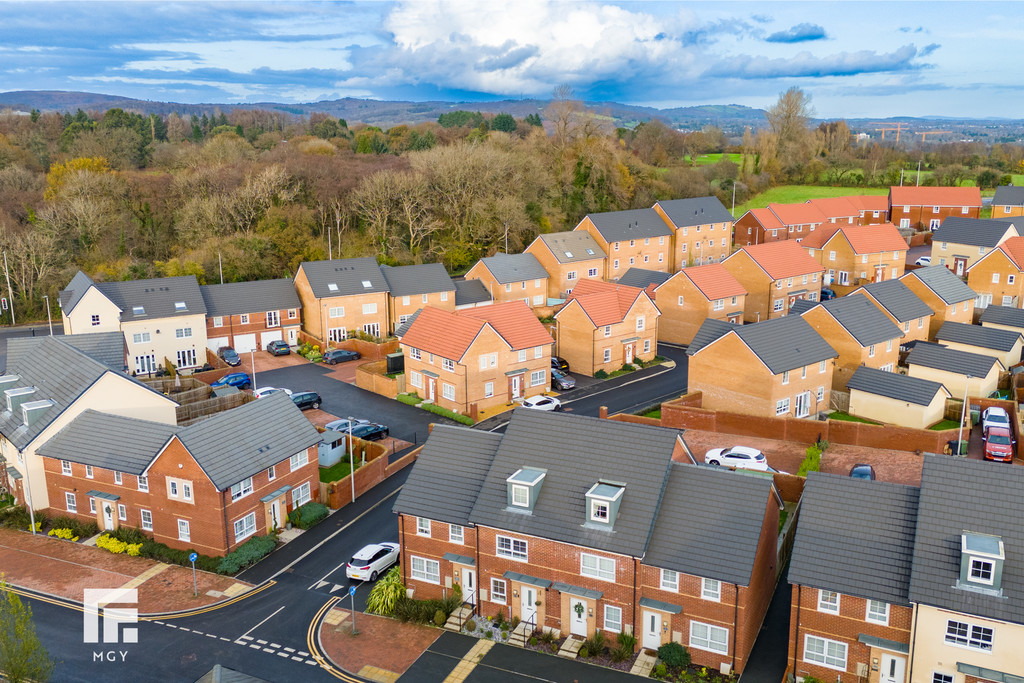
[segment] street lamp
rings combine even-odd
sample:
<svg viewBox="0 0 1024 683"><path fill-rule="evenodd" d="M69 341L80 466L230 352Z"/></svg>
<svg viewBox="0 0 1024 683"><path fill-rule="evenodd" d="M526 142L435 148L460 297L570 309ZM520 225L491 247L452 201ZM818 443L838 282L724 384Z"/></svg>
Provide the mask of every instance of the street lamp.
<svg viewBox="0 0 1024 683"><path fill-rule="evenodd" d="M48 295L44 295L43 297L46 301L48 322L49 330L49 336L53 336L52 324L51 313Z"/></svg>
<svg viewBox="0 0 1024 683"><path fill-rule="evenodd" d="M252 376L252 385L254 392L257 388L256 381L256 375L254 357L254 349L250 349L251 366L252 368L251 372Z"/></svg>
<svg viewBox="0 0 1024 683"><path fill-rule="evenodd" d="M354 471L354 461L352 439L353 416L348 416L348 442L350 462L350 478L352 501L354 504L355 500Z"/></svg>
<svg viewBox="0 0 1024 683"><path fill-rule="evenodd" d="M965 419L969 387L969 382L972 377L969 373L966 377L965 387L963 404L957 443L957 456L961 455L960 451L962 440L963 424Z"/></svg>

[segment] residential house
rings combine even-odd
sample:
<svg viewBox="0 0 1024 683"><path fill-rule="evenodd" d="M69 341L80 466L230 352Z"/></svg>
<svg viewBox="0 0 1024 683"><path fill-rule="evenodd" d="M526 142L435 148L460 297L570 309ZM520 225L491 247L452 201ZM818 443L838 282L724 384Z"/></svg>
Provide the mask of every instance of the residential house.
<svg viewBox="0 0 1024 683"><path fill-rule="evenodd" d="M645 289L653 299L655 288L669 279L673 275L670 273L650 270L634 267L627 270L618 280L617 284Z"/></svg>
<svg viewBox="0 0 1024 683"><path fill-rule="evenodd" d="M908 595L919 499L918 487L810 471L801 499L799 520L787 580L792 584L787 673L799 680L810 678L841 683L902 683L910 681L908 659L912 630L913 609Z"/></svg>
<svg viewBox="0 0 1024 683"><path fill-rule="evenodd" d="M662 312L658 327L658 340L685 345L690 344L705 319L711 318L738 324L742 324L747 291L722 264L709 264L682 269L654 288L655 300Z"/></svg>
<svg viewBox="0 0 1024 683"><path fill-rule="evenodd" d="M829 407L834 361L840 355L802 317L795 315L752 324L736 325L713 319L706 319L688 349L688 392L702 392L702 408L741 413L765 417L785 416L808 417Z"/></svg>
<svg viewBox="0 0 1024 683"><path fill-rule="evenodd" d="M952 396L941 383L863 366L856 369L846 385L850 393L848 413L856 416L884 423L917 429L926 429L944 419L946 400Z"/></svg>
<svg viewBox="0 0 1024 683"><path fill-rule="evenodd" d="M820 226L828 221L828 217L823 214L813 205L806 203L778 204L771 203L767 207L779 220L785 228L788 238L799 242L809 236Z"/></svg>
<svg viewBox="0 0 1024 683"><path fill-rule="evenodd" d="M434 263L394 267L383 265L380 268L388 287L389 334L393 334L396 328L407 320L419 309L428 306L450 311L454 311L456 307L456 287L443 264Z"/></svg>
<svg viewBox="0 0 1024 683"><path fill-rule="evenodd" d="M302 262L293 281L301 302L303 331L327 345L331 342L340 342L358 333L380 338L387 335L389 327L388 285L375 259L371 257Z"/></svg>
<svg viewBox="0 0 1024 683"><path fill-rule="evenodd" d="M126 346L123 333L115 331L102 333L80 334L65 334L60 336L62 341L119 373L129 373L126 352Z"/></svg>
<svg viewBox="0 0 1024 683"><path fill-rule="evenodd" d="M910 290L929 306L933 312L929 325L928 339L932 338L945 321L972 323L977 294L960 279L944 266L932 265L905 273L900 279Z"/></svg>
<svg viewBox="0 0 1024 683"><path fill-rule="evenodd" d="M644 289L594 280L586 280L579 283L566 302L555 315L557 326L557 341L556 354L565 359L574 372L589 375L602 371L610 373L636 361L651 361L657 354L657 333L660 310Z"/></svg>
<svg viewBox="0 0 1024 683"><path fill-rule="evenodd" d="M186 427L87 410L68 423L37 450L43 462L51 514L96 522L102 531L114 531L122 525L141 528L159 542L183 550L194 549L205 555L219 556L231 551L253 534L264 535L284 526L288 513L319 495L319 470L316 446L322 437L286 395L276 394L217 414Z"/></svg>
<svg viewBox="0 0 1024 683"><path fill-rule="evenodd" d="M768 208L758 208L749 210L735 221L733 240L736 247L753 245L789 239L789 234L787 228L775 214Z"/></svg>
<svg viewBox="0 0 1024 683"><path fill-rule="evenodd" d="M532 253L506 254L499 252L493 256L481 259L466 273L466 280L477 279L482 283L494 302L524 301L530 308L540 308L547 305L547 296L549 275L540 262Z"/></svg>
<svg viewBox="0 0 1024 683"><path fill-rule="evenodd" d="M521 301L508 301L487 306L448 311L431 307L422 308L400 337L408 388L441 407L465 414L470 412L473 405L482 410L506 404L546 392L550 385L550 365L552 338L530 309Z"/></svg>
<svg viewBox="0 0 1024 683"><path fill-rule="evenodd" d="M901 346L907 346L910 342L929 339L930 321L935 312L925 302L906 286L902 280L886 280L869 284L854 290L853 294L862 294L878 307L894 322L902 328L903 332Z"/></svg>
<svg viewBox="0 0 1024 683"><path fill-rule="evenodd" d="M978 259L966 269L968 286L978 294L976 306L983 309L988 307L994 302L1003 306L1019 308L1024 301L1024 237L1010 237Z"/></svg>
<svg viewBox="0 0 1024 683"><path fill-rule="evenodd" d="M673 261L673 230L654 209L636 209L623 211L588 214L573 230L588 232L607 255L605 278L614 281L632 266L668 272L675 268ZM718 258L722 251L721 246L706 246L702 236L697 254L687 254L687 258L702 259Z"/></svg>
<svg viewBox="0 0 1024 683"><path fill-rule="evenodd" d="M1024 216L1024 187L1006 186L998 186L992 201L992 212L991 216L994 218L1009 218L1019 216Z"/></svg>
<svg viewBox="0 0 1024 683"><path fill-rule="evenodd" d="M716 196L657 201L653 208L673 230L673 269L681 269L691 263L704 264L719 262L731 253L734 218Z"/></svg>
<svg viewBox="0 0 1024 683"><path fill-rule="evenodd" d="M493 304L493 298L484 285L482 281L475 279L467 280L463 278L453 280L455 287L455 309L459 310L489 305Z"/></svg>
<svg viewBox="0 0 1024 683"><path fill-rule="evenodd" d="M206 363L206 306L194 275L130 281L96 282L79 270L59 296L63 326L65 334L82 334L118 331L124 335L130 369L136 374L150 374L164 367L169 362L182 369L195 367Z"/></svg>
<svg viewBox="0 0 1024 683"><path fill-rule="evenodd" d="M859 225L866 225L889 222L888 207L888 197L885 195L856 195L854 196L847 196L843 198L853 205L859 211Z"/></svg>
<svg viewBox="0 0 1024 683"><path fill-rule="evenodd" d="M872 303L864 297L847 297L836 298L819 304L805 301L798 302L791 313L800 315L839 353L833 378L833 389L845 390L847 382L857 368L864 366L895 373L898 362L900 342L903 334L902 329L894 323Z"/></svg>
<svg viewBox="0 0 1024 683"><path fill-rule="evenodd" d="M77 348L68 342L79 335L70 336L13 338L7 340L6 374L0 377L0 387L4 401L0 415L0 453L7 466L2 480L19 502L40 511L56 504L48 499L46 478L42 461L37 453L38 448L84 411L92 409L106 413L171 425L176 423L176 402ZM118 343L119 332L104 336L113 342L111 355L115 357L123 342Z"/></svg>
<svg viewBox="0 0 1024 683"><path fill-rule="evenodd" d="M743 287L747 293L743 318L748 322L777 318L786 315L795 301L802 299L818 302L822 285L821 278L824 268L795 242L787 241L783 243L768 243L743 247L723 261L723 265Z"/></svg>
<svg viewBox="0 0 1024 683"><path fill-rule="evenodd" d="M819 211L826 220L826 224L845 226L860 225L860 209L852 203L848 197L827 197L806 200L806 204L810 205Z"/></svg>
<svg viewBox="0 0 1024 683"><path fill-rule="evenodd" d="M980 318L980 322L983 327L1009 330L1024 333L1024 310L1017 308L1006 306L993 306L986 307Z"/></svg>
<svg viewBox="0 0 1024 683"><path fill-rule="evenodd" d="M931 264L936 265L944 265L960 277L966 276L969 269L983 257L1012 237L1021 237L1012 220L966 218L958 216L950 216L943 220L933 236L931 251Z"/></svg>
<svg viewBox="0 0 1024 683"><path fill-rule="evenodd" d="M1008 330L956 322L946 321L935 335L935 341L949 348L993 357L1000 361L1007 368L1020 362L1022 346L1024 342L1024 334L1018 330Z"/></svg>
<svg viewBox="0 0 1024 683"><path fill-rule="evenodd" d="M591 235L583 230L540 234L524 251L535 256L548 274L548 285L547 298L557 300L564 300L579 281L586 279L603 279L606 265L606 255Z"/></svg>
<svg viewBox="0 0 1024 683"><path fill-rule="evenodd" d="M1024 656L1020 647L1024 640L1024 529L1019 521L1024 518L1024 468L925 454L908 597L914 606L909 679L940 683L1009 682L1019 680L1024 672Z"/></svg>
<svg viewBox="0 0 1024 683"><path fill-rule="evenodd" d="M908 247L896 228L890 224L877 224L868 226L838 227L823 226L816 233L805 239L801 244L826 270L824 281L837 295L841 296L849 293L858 286L868 283L896 279L903 275Z"/></svg>
<svg viewBox="0 0 1024 683"><path fill-rule="evenodd" d="M739 674L744 668L774 585L779 508L769 479L672 461L691 459L679 431L574 415L516 409L503 435L436 425L393 506L399 517L403 580L418 598L434 598L458 583L464 599L482 616L501 610L507 618L518 618L525 635L537 628L581 639L601 632L608 640L623 632L635 634L639 647L654 649L671 640L687 646L694 663Z"/></svg>
<svg viewBox="0 0 1024 683"><path fill-rule="evenodd" d="M946 217L953 216L972 218L979 218L982 205L980 189L976 186L962 187L891 186L889 194L889 214L891 222L903 228L936 229Z"/></svg>
<svg viewBox="0 0 1024 683"><path fill-rule="evenodd" d="M214 352L225 346L233 347L239 353L265 349L271 341L285 341L291 346L298 345L298 334L301 327L300 309L301 304L293 282L290 278L200 286L200 290L207 309L206 320L207 347Z"/></svg>
<svg viewBox="0 0 1024 683"><path fill-rule="evenodd" d="M986 397L996 390L1000 374L1006 368L1000 361L990 356L950 348L936 344L918 342L907 357L908 375L940 383L946 387L954 397L959 398L966 396Z"/></svg>

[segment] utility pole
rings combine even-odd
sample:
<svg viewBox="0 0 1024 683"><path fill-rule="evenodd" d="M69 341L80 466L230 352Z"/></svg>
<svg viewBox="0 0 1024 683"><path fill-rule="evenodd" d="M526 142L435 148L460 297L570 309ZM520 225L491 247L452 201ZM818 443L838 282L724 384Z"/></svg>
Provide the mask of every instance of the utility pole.
<svg viewBox="0 0 1024 683"><path fill-rule="evenodd" d="M919 160L917 170L917 180L916 184L919 188L920 184L920 176L922 160Z"/></svg>
<svg viewBox="0 0 1024 683"><path fill-rule="evenodd" d="M13 307L13 293L10 281L6 254L6 250L3 254L5 275L9 294L9 303L11 318L11 322L12 328L15 324L15 317Z"/></svg>
<svg viewBox="0 0 1024 683"><path fill-rule="evenodd" d="M333 260L332 239L332 229L329 225L327 231L328 232L329 246L329 260Z"/></svg>
<svg viewBox="0 0 1024 683"><path fill-rule="evenodd" d="M51 313L48 295L44 295L44 299L46 300L47 312L49 331L49 336L53 337L52 324Z"/></svg>
<svg viewBox="0 0 1024 683"><path fill-rule="evenodd" d="M224 284L223 272L222 261L222 257L221 252L218 252L218 257L220 277L220 284Z"/></svg>
<svg viewBox="0 0 1024 683"><path fill-rule="evenodd" d="M732 189L732 209L731 213L735 219L735 208L736 186L736 182L734 178Z"/></svg>

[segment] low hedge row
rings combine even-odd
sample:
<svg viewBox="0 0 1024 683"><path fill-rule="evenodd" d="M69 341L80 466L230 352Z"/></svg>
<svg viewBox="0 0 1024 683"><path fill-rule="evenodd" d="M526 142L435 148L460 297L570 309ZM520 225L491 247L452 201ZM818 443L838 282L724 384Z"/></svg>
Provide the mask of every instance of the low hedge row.
<svg viewBox="0 0 1024 683"><path fill-rule="evenodd" d="M449 410L432 403L419 403L418 407L432 413L446 417L460 423L470 426L474 425L474 421L467 416L462 415Z"/></svg>
<svg viewBox="0 0 1024 683"><path fill-rule="evenodd" d="M214 557L198 554L195 565L197 569L213 573L232 575L257 562L273 551L276 544L276 535L252 537L232 552L223 557ZM110 533L112 538L129 545L140 544L139 556L170 564L175 564L186 567L191 567L188 557L194 550L178 550L156 541L137 528L129 527L122 527Z"/></svg>
<svg viewBox="0 0 1024 683"><path fill-rule="evenodd" d="M295 526L301 529L308 529L323 520L329 513L327 506L315 501L311 501L291 511L288 516L290 522Z"/></svg>

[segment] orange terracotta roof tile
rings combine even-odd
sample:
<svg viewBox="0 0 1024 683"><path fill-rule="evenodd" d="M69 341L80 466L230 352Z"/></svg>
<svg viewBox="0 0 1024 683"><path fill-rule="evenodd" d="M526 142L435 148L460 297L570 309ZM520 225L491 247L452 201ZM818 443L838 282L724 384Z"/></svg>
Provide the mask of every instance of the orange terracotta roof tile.
<svg viewBox="0 0 1024 683"><path fill-rule="evenodd" d="M890 188L891 205L896 206L902 205L917 206L975 206L980 208L982 204L980 189L976 187L899 187L895 186Z"/></svg>
<svg viewBox="0 0 1024 683"><path fill-rule="evenodd" d="M796 204L769 204L768 207L778 218L785 226L795 225L818 224L825 222L828 219L813 205L805 203L798 203Z"/></svg>
<svg viewBox="0 0 1024 683"><path fill-rule="evenodd" d="M825 224L815 230L808 236L802 239L800 245L805 248L821 249L839 230L842 226L831 224Z"/></svg>
<svg viewBox="0 0 1024 683"><path fill-rule="evenodd" d="M1024 237L1011 237L1002 243L999 247L1016 266L1020 270L1024 271Z"/></svg>
<svg viewBox="0 0 1024 683"><path fill-rule="evenodd" d="M566 303L576 300L593 322L595 326L601 326L615 324L623 321L631 307L644 290L639 288L589 279L580 281L573 289Z"/></svg>
<svg viewBox="0 0 1024 683"><path fill-rule="evenodd" d="M844 198L860 211L888 211L888 199L886 195L856 195L854 196L847 196Z"/></svg>
<svg viewBox="0 0 1024 683"><path fill-rule="evenodd" d="M778 217L767 208L760 208L756 209L751 209L750 212L762 227L766 229L777 229L785 227L779 220Z"/></svg>
<svg viewBox="0 0 1024 683"><path fill-rule="evenodd" d="M684 276L688 277L709 301L748 294L740 282L720 263L703 265L685 268L680 271Z"/></svg>
<svg viewBox="0 0 1024 683"><path fill-rule="evenodd" d="M815 207L828 219L837 218L858 217L861 211L846 197L829 197L827 198L820 198L810 199L807 203Z"/></svg>
<svg viewBox="0 0 1024 683"><path fill-rule="evenodd" d="M535 347L554 343L552 337L527 305L521 301L513 301L471 308L458 311L457 315L487 322L509 343L513 350Z"/></svg>
<svg viewBox="0 0 1024 683"><path fill-rule="evenodd" d="M453 360L461 359L485 325L489 324L514 350L546 345L553 343L551 336L524 302L513 301L451 312L432 307L423 308L402 339L402 344Z"/></svg>
<svg viewBox="0 0 1024 683"><path fill-rule="evenodd" d="M813 258L793 239L743 247L728 259L734 258L739 252L746 252L748 256L758 264L775 280L817 272L823 272L824 268Z"/></svg>
<svg viewBox="0 0 1024 683"><path fill-rule="evenodd" d="M852 226L843 228L842 232L853 248L854 252L858 254L867 254L891 251L905 251L909 249L907 242L900 234L896 227L890 223L880 223L866 226Z"/></svg>

